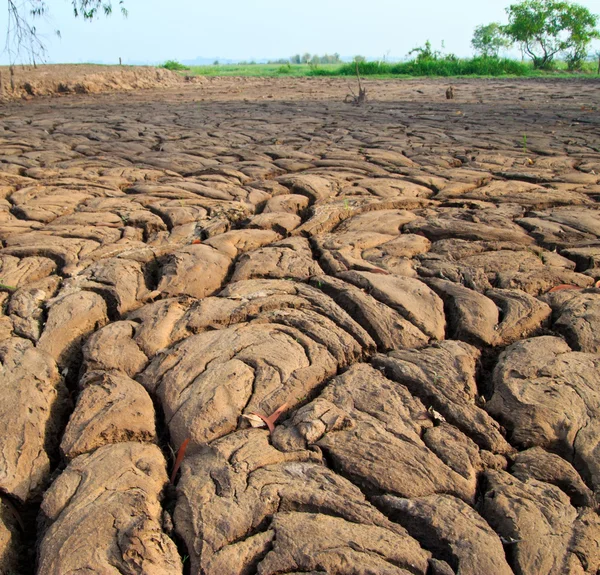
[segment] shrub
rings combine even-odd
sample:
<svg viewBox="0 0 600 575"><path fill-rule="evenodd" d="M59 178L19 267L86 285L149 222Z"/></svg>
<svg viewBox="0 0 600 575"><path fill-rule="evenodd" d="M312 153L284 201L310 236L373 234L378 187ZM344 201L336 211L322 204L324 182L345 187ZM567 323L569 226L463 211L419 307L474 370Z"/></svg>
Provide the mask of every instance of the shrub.
<svg viewBox="0 0 600 575"><path fill-rule="evenodd" d="M358 62L358 70L361 76L378 75L440 76L444 77L477 75L486 76L499 76L506 75L525 76L531 72L530 66L522 62L505 58L483 57L477 57L470 59L460 59L453 55L439 56L435 58L416 58L410 61L392 64L380 61ZM317 69L311 71L309 75L320 76L333 75L356 76L356 63L346 63L335 70Z"/></svg>
<svg viewBox="0 0 600 575"><path fill-rule="evenodd" d="M164 68L172 71L176 71L189 70L189 68L179 62L175 60L168 60L159 67Z"/></svg>

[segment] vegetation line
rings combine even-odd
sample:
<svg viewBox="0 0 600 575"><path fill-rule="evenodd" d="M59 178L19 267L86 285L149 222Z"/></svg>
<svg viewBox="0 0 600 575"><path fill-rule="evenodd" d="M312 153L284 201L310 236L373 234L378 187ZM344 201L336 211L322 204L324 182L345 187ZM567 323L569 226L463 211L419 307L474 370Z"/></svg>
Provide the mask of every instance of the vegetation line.
<svg viewBox="0 0 600 575"><path fill-rule="evenodd" d="M576 72L568 71L566 62L554 61L555 67L550 70L535 69L531 62L523 62L507 58L486 57L482 56L463 59L450 55L427 59L414 59L406 62L390 63L383 61L368 61L362 60L339 64L272 64L248 63L219 65L193 66L187 67L172 61L167 63L166 68L191 76L235 76L278 77L311 77L318 76L343 77L356 76L356 65L361 76L398 77L457 77L464 76L497 77L501 76L514 77L578 77L591 78L598 77L597 66L594 62L585 62L580 70Z"/></svg>

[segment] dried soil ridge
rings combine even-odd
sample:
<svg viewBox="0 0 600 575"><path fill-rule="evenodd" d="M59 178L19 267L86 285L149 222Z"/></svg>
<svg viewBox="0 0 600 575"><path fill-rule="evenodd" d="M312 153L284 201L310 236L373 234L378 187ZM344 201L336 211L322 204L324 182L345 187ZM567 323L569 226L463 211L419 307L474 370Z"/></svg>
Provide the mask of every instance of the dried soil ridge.
<svg viewBox="0 0 600 575"><path fill-rule="evenodd" d="M11 84L10 67L0 65L0 100L30 99L34 97L48 96L93 94L107 92L174 87L180 85L185 81L183 77L166 69L137 66L64 65L43 65L35 68L31 66L15 66Z"/></svg>
<svg viewBox="0 0 600 575"><path fill-rule="evenodd" d="M368 82L369 103L359 108L344 104L345 83L335 79L216 79L188 86L165 73L161 89L8 103L0 113L0 386L0 434L7 439L0 452L0 572L58 574L84 570L103 573L285 574L596 574L600 568L598 326L600 239L599 95L594 82L532 80L458 81L454 100L446 101L444 81ZM282 412L273 431L251 427L264 417ZM183 457L174 489L167 484L177 450ZM97 80L98 87L114 89L112 69Z"/></svg>

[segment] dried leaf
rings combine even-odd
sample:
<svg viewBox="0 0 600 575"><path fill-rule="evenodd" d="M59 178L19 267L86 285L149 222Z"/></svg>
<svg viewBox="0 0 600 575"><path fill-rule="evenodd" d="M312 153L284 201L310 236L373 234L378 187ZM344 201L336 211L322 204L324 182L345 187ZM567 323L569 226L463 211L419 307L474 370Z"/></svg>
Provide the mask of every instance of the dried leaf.
<svg viewBox="0 0 600 575"><path fill-rule="evenodd" d="M390 272L387 271L383 269L375 267L371 267L367 269L372 273L383 275L391 275Z"/></svg>
<svg viewBox="0 0 600 575"><path fill-rule="evenodd" d="M184 459L186 450L190 440L189 438L184 440L179 449L177 455L171 476L170 480L172 484L174 484L176 475L183 460Z"/></svg>
<svg viewBox="0 0 600 575"><path fill-rule="evenodd" d="M254 428L266 427L266 424L260 416L253 414L243 414L242 417L248 420L251 426Z"/></svg>
<svg viewBox="0 0 600 575"><path fill-rule="evenodd" d="M547 292L551 293L559 291L568 290L582 290L583 288L574 285L568 284L561 284L554 287Z"/></svg>
<svg viewBox="0 0 600 575"><path fill-rule="evenodd" d="M428 412L434 422L444 422L446 421L443 415L430 406L428 409Z"/></svg>
<svg viewBox="0 0 600 575"><path fill-rule="evenodd" d="M259 418L266 424L271 434L275 430L275 423L280 416L287 407L287 403L282 404L277 410L267 417L262 415L258 413L253 413L249 414Z"/></svg>

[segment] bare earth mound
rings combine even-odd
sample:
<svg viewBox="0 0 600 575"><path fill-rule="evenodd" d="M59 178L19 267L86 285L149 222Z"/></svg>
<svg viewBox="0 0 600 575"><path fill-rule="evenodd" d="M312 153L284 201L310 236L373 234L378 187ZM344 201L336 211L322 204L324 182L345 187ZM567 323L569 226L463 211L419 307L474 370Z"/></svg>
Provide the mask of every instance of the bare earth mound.
<svg viewBox="0 0 600 575"><path fill-rule="evenodd" d="M0 99L27 99L34 97L55 95L96 93L179 86L185 79L174 72L161 68L134 66L107 66L82 64L80 65L45 65L36 67L30 66L15 66L11 84L10 67L0 65Z"/></svg>
<svg viewBox="0 0 600 575"><path fill-rule="evenodd" d="M18 78L20 95L70 94L4 104L0 111L0 436L0 573L54 575L70 573L246 575L317 574L354 575L552 575L600 573L600 211L600 83L589 81L462 80L454 84L455 99L447 102L442 81L366 82L369 100L362 108L343 103L347 82L333 79L212 79L189 83L166 71L115 68L95 76L93 67L67 70L46 68ZM94 92L159 87L163 89L103 95Z"/></svg>

